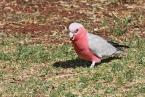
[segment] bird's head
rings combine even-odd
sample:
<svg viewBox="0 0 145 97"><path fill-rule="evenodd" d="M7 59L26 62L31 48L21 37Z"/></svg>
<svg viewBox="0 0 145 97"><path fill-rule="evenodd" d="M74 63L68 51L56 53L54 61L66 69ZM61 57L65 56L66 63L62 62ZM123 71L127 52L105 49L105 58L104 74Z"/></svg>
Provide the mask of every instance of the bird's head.
<svg viewBox="0 0 145 97"><path fill-rule="evenodd" d="M82 34L80 33L84 32L85 29L82 24L74 22L75 23L71 23L69 26L69 34L70 40L74 40L75 39L79 36L81 36L78 34Z"/></svg>

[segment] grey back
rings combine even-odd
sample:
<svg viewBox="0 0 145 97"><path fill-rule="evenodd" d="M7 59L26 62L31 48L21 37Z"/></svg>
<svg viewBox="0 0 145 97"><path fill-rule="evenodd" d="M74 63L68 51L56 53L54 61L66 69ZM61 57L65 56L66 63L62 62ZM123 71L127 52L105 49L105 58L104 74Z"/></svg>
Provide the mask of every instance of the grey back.
<svg viewBox="0 0 145 97"><path fill-rule="evenodd" d="M100 36L89 33L87 34L88 38L88 42L89 48L95 55L103 58L104 57L108 57L112 55L117 52L117 50L114 46L109 43L104 39L101 37Z"/></svg>

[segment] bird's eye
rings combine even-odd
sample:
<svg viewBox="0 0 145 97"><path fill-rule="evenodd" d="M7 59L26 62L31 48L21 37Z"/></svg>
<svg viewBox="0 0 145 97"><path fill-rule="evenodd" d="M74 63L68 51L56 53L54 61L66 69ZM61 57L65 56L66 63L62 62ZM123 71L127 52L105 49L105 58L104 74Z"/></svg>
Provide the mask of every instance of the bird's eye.
<svg viewBox="0 0 145 97"><path fill-rule="evenodd" d="M79 32L78 31L78 29L76 29L75 33Z"/></svg>

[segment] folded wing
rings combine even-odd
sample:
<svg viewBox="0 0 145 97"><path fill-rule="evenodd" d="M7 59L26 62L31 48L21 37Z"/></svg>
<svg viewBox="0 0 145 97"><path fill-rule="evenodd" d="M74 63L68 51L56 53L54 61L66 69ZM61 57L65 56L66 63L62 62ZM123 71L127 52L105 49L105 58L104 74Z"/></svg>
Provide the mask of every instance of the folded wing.
<svg viewBox="0 0 145 97"><path fill-rule="evenodd" d="M100 57L103 58L109 57L118 52L117 49L118 48L116 48L111 44L101 37L100 36L89 33L88 34L88 42L89 48L95 55Z"/></svg>

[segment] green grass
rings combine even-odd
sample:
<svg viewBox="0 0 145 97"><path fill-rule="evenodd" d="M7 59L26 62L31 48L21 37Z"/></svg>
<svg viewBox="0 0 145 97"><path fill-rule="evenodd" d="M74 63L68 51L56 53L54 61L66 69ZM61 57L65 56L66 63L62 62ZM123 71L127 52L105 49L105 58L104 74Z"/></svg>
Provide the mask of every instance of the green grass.
<svg viewBox="0 0 145 97"><path fill-rule="evenodd" d="M145 97L145 41L144 37L145 27L145 23L144 0L71 0L73 1L67 0L0 0L0 6L2 7L2 11L0 11L0 81L0 97ZM78 59L76 54L73 49L72 45L68 43L69 40L67 36L68 29L68 25L73 22L79 22L85 26L89 32L93 32L106 38L111 40L118 41L122 44L126 44L131 47L127 50L126 50L121 59L115 59L108 62L101 63L100 66L96 64L95 68L91 69L89 67L91 63Z"/></svg>
<svg viewBox="0 0 145 97"><path fill-rule="evenodd" d="M139 37L135 37L130 40L126 43L131 47L126 51L126 55L124 55L122 59L115 59L110 62L101 64L92 69L88 68L85 62L80 61L74 62L77 57L70 44L65 44L55 45L45 44L38 43L30 44L26 42L25 44L19 42L27 38L29 36L24 36L21 38L10 36L9 37L5 37L2 44L0 44L1 49L0 52L0 82L1 80L0 87L0 95L3 97L9 96L28 97L46 96L49 97L79 97L77 96L86 97L102 97L107 96L128 97L145 96L145 78L144 74L145 66L145 43L144 45L145 40ZM81 64L80 66L74 65L75 64ZM69 66L61 66L64 64ZM53 65L57 63L57 66Z"/></svg>

